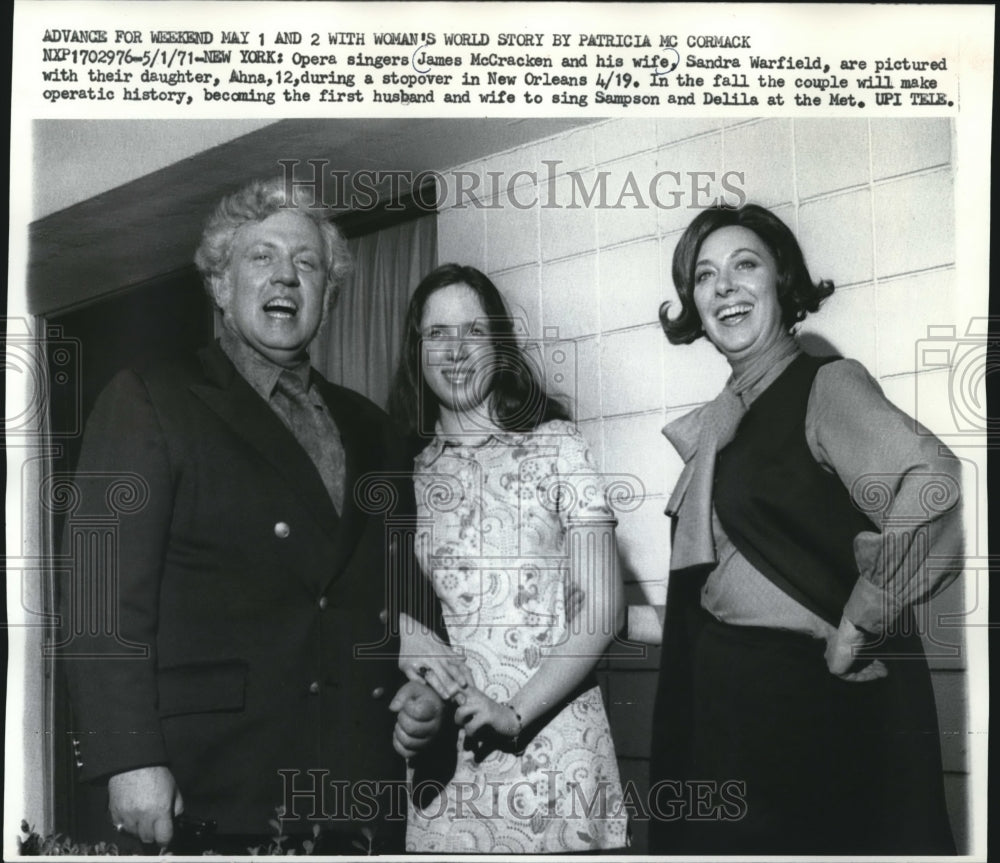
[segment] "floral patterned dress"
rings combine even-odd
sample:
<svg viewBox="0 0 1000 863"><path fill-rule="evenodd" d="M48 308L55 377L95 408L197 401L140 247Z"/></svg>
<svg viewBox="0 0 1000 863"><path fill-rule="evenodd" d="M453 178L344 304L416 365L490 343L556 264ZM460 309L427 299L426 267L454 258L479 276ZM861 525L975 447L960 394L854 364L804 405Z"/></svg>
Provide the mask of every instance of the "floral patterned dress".
<svg viewBox="0 0 1000 863"><path fill-rule="evenodd" d="M477 687L498 702L508 702L537 670L548 650L584 621L575 620L573 594L568 577L571 548L586 546L588 527L593 528L590 548L611 557L614 544L603 541L616 521L584 439L571 423L552 420L530 433L498 433L479 443L446 442L439 436L416 458L415 473L418 513L417 554L440 600L451 645L463 653ZM516 752L513 745L478 748L459 731L456 771L442 792L421 805L410 798L406 849L411 852L546 853L624 847L627 843L627 823L614 748L600 690L591 678L561 707L524 730Z"/></svg>

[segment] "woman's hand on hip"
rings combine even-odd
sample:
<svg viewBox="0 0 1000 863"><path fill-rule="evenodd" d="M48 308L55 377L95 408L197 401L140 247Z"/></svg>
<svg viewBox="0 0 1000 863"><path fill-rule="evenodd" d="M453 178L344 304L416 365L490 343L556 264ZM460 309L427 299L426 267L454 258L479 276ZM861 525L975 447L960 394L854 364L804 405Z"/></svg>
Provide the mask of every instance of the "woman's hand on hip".
<svg viewBox="0 0 1000 863"><path fill-rule="evenodd" d="M866 634L847 619L842 617L839 627L828 634L825 658L830 672L848 682L868 682L888 677L888 669L881 660L866 660L858 657L858 651L865 646L867 639Z"/></svg>

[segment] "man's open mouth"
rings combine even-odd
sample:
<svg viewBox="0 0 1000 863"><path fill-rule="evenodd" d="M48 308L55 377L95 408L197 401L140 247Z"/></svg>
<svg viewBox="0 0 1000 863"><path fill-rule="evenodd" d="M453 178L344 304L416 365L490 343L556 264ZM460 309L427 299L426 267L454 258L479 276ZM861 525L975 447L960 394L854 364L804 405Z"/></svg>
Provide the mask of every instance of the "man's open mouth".
<svg viewBox="0 0 1000 863"><path fill-rule="evenodd" d="M273 317L288 318L292 318L297 314L298 308L297 304L291 300L283 298L277 298L269 301L262 307L265 313Z"/></svg>

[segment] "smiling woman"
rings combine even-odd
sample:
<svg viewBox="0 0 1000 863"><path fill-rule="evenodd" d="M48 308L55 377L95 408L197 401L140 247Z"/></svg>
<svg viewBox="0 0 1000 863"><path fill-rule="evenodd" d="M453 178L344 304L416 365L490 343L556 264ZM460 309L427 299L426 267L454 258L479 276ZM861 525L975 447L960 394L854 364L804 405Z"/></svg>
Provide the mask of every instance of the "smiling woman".
<svg viewBox="0 0 1000 863"><path fill-rule="evenodd" d="M706 334L706 327L696 297L696 289L707 278L715 285L720 260L712 261L722 253L746 252L744 256L730 263L739 266L739 272L752 271L759 262L769 268L768 278L772 279L779 303L783 329L787 331L809 313L817 311L820 304L835 291L832 282L825 280L814 283L810 277L802 252L794 236L784 223L768 210L752 204L737 208L718 208L706 210L692 222L681 238L674 255L672 273L680 299L680 312L674 318L672 304L664 303L660 310L660 321L667 336L673 344L688 344ZM707 242L717 231L723 236Z"/></svg>
<svg viewBox="0 0 1000 863"><path fill-rule="evenodd" d="M702 244L696 265L693 298L709 339L732 363L765 350L782 337L783 331L781 309L776 290L777 265L766 245L752 230L738 225L715 230Z"/></svg>
<svg viewBox="0 0 1000 863"><path fill-rule="evenodd" d="M674 519L663 658L656 711L653 780L740 781L747 812L738 820L658 822L651 831L651 850L661 853L850 854L955 853L945 811L934 696L912 609L952 583L961 569L960 464L932 435L890 404L864 368L853 360L815 359L801 353L790 330L834 291L831 282L812 282L796 239L780 219L757 205L704 211L691 223L677 246L672 267L682 309L673 319L666 303L659 314L669 341L683 345L705 335L726 358L734 373L717 399L665 427L664 433L686 463L666 509ZM939 493L932 508L927 503L929 488ZM924 563L933 554L933 572Z"/></svg>
<svg viewBox="0 0 1000 863"><path fill-rule="evenodd" d="M428 298L421 321L423 344L421 363L427 385L439 401L442 426L446 431L460 430L460 414L473 411L488 400L491 379L495 371L495 355L490 338L490 325L475 291L464 282L443 287Z"/></svg>
<svg viewBox="0 0 1000 863"><path fill-rule="evenodd" d="M400 666L411 680L425 680L454 705L459 731L455 772L435 801L414 794L407 814L407 850L424 853L541 853L617 848L627 844L627 819L609 725L594 669L618 626L622 585L613 564L615 516L587 445L560 405L546 395L534 366L517 344L511 317L494 282L474 267L446 264L428 274L413 293L393 404L396 419L428 444L413 462L417 507L416 552L426 583L441 602L449 645L405 614L401 616Z"/></svg>

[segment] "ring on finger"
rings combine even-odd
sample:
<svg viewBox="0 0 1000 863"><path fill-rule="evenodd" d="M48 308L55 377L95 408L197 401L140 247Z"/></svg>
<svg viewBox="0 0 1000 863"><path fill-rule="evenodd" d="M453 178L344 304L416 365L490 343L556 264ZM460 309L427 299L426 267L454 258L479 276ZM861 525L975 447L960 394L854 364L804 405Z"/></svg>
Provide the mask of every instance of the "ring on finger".
<svg viewBox="0 0 1000 863"><path fill-rule="evenodd" d="M427 666L420 666L417 671L418 675L422 678L426 679L427 674L432 670Z"/></svg>

